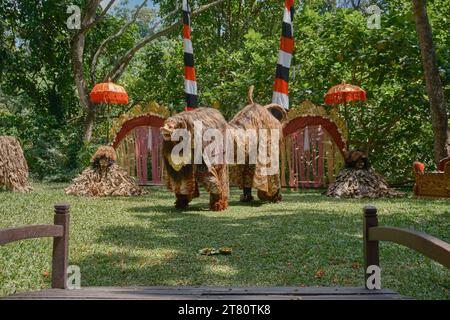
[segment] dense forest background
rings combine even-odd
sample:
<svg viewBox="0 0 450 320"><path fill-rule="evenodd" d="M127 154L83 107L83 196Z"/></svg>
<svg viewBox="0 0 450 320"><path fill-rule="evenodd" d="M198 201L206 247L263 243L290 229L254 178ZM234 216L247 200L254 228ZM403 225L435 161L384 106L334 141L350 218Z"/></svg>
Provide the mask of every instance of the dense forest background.
<svg viewBox="0 0 450 320"><path fill-rule="evenodd" d="M301 8L297 0L294 24L296 46L290 82L291 106L308 99L317 104L323 104L323 94L332 86L343 81L359 85L366 90L368 101L349 107L353 145L368 151L372 165L392 183L404 182L412 179L412 162L419 159L433 169L433 133L411 0L367 1L341 1L321 0L303 0ZM76 31L67 28L67 7L74 4L84 8L86 1L80 0L19 1L3 0L0 6L0 135L13 135L20 138L33 178L58 181L70 179L86 165L93 150L105 141L106 119L105 108L98 108L90 142L83 139L86 110L82 108L74 79L71 45ZM217 106L228 119L245 105L248 87L255 84L255 102L268 103L271 99L278 49L283 6L283 1L269 0L226 0L192 19L192 32L200 105ZM130 106L113 106L112 113L118 115L134 104L155 101L175 112L182 110L184 104L183 51L180 26L171 32L148 43L134 55L117 82L125 87L130 97ZM119 3L87 34L84 51L87 87L91 88L107 75L109 66L114 65L119 57L148 35L160 17L169 14L161 27L180 19L181 12L170 15L179 1L157 0L142 8L133 23L104 47L93 72L91 62L102 40L120 31L125 24L133 19L135 9L128 2ZM446 0L433 0L427 4L441 78L446 98L450 96L449 32L450 2ZM381 8L381 29L368 29L366 8L371 3ZM189 1L194 9L209 1Z"/></svg>

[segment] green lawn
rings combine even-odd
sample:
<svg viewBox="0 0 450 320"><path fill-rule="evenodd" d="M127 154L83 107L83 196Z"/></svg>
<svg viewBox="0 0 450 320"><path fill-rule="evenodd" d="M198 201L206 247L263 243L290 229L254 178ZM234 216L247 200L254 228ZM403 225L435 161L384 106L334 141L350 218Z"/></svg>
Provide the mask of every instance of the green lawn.
<svg viewBox="0 0 450 320"><path fill-rule="evenodd" d="M362 207L368 203L378 206L380 224L418 229L450 243L450 202L443 200L419 200L411 198L374 200L342 200L326 198L317 191L295 192L284 191L282 204L259 204L244 205L238 202L239 192L233 188L230 207L227 211L216 213L207 210L208 198L206 194L194 201L188 211L180 212L173 209L174 197L162 188L149 188L150 195L128 198L106 198L94 199L65 196L63 192L64 184L35 184L35 192L27 194L0 193L0 228L29 224L53 223L53 203L64 201L71 203L70 263L81 267L82 286L177 285L354 286L363 286L362 229ZM450 271L413 251L390 243L381 243L382 286L416 298L450 299ZM0 296L25 291L49 287L51 267L51 239L37 239L23 241L0 247ZM197 253L200 248L230 246L234 253L229 256L202 256Z"/></svg>

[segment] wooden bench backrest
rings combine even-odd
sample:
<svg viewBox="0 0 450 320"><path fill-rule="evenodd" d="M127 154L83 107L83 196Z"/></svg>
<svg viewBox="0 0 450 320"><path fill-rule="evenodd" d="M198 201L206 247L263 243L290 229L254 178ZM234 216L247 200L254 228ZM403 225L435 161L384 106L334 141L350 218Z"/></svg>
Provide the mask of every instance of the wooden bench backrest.
<svg viewBox="0 0 450 320"><path fill-rule="evenodd" d="M0 245L4 245L13 242L28 239L46 237L53 237L52 271L52 288L59 288L63 289L67 288L68 247L70 215L69 210L70 206L67 204L57 204L55 206L54 225L31 225L5 229L0 229Z"/></svg>
<svg viewBox="0 0 450 320"><path fill-rule="evenodd" d="M379 241L390 241L410 248L426 256L450 269L450 244L439 239L424 233L412 230L390 227L384 227L378 226L377 209L371 205L364 207L364 226L363 231L365 271L365 281L369 276L366 272L368 267L372 265L379 266Z"/></svg>

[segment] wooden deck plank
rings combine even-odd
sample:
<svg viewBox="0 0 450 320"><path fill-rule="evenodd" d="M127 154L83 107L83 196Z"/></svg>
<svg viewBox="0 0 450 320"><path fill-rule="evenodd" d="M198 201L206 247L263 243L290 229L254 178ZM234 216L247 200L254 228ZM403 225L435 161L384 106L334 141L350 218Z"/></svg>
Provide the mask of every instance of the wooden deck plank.
<svg viewBox="0 0 450 320"><path fill-rule="evenodd" d="M183 300L187 299L192 300L208 300L213 299L218 300L222 299L237 300L274 300L283 299L290 300L347 299L358 300L362 299L366 300L381 299L397 300L406 298L389 289L375 290L368 290L364 288L356 287L194 287L196 286L186 287L154 286L156 287L87 287L77 290L50 289L33 292L20 293L2 298L7 300L14 299L102 299L113 300L117 299L134 300Z"/></svg>
<svg viewBox="0 0 450 320"><path fill-rule="evenodd" d="M238 301L249 300L253 301L276 300L404 300L404 297L392 295L363 295L365 296L357 295L353 296L349 295L343 296L338 296L334 295L330 296L298 296L276 295L269 295L263 296L259 295L255 296L247 295L238 295L230 296L226 295L222 296L214 296L182 295L184 296L176 295L148 295L142 296L118 295L117 296L99 297L72 297L68 296L54 297L48 297L40 296L7 298L4 300L181 300L234 300Z"/></svg>
<svg viewBox="0 0 450 320"><path fill-rule="evenodd" d="M121 293L125 292L137 294L167 294L190 295L194 294L213 295L265 295L269 294L294 295L353 295L357 294L361 295L392 294L397 294L389 289L375 290L369 290L357 287L355 288L350 287L346 288L332 287L242 287L86 287L79 290L64 290L50 289L36 292L22 293L26 295L61 294L73 295L92 294L101 295L107 293Z"/></svg>

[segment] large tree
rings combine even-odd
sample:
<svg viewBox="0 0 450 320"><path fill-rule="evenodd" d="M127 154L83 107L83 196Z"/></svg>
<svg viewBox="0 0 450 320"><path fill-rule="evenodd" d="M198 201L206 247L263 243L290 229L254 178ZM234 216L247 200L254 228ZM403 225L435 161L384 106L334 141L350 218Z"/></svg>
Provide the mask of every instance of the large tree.
<svg viewBox="0 0 450 320"><path fill-rule="evenodd" d="M104 49L108 44L122 35L127 28L135 22L140 11L145 5L148 0L144 0L134 13L130 21L122 26L119 31L103 40L89 62L86 61L85 50L86 39L88 32L104 19L110 9L116 0L110 0L102 10L100 4L101 0L89 0L83 9L83 13L81 19L81 28L77 31L72 40L71 52L73 73L81 105L85 111L83 140L90 142L97 112L96 106L89 99L89 85L96 81L96 70L98 59ZM181 11L178 6L174 11L161 18L152 26L147 34L136 42L133 47L117 57L114 64L110 68L108 72L104 73L103 81L111 80L116 81L119 79L135 54L149 43L163 36L167 35L181 25L181 18L170 24L166 23L172 15ZM223 2L225 0L216 0L197 8L190 16L194 16ZM90 67L90 74L86 75L85 68L86 62Z"/></svg>
<svg viewBox="0 0 450 320"><path fill-rule="evenodd" d="M422 61L426 85L431 112L432 125L434 134L434 159L436 164L443 158L448 156L447 144L448 134L448 109L444 94L443 87L441 81L433 42L431 25L428 19L426 4L426 0L413 0L413 8L421 52Z"/></svg>

